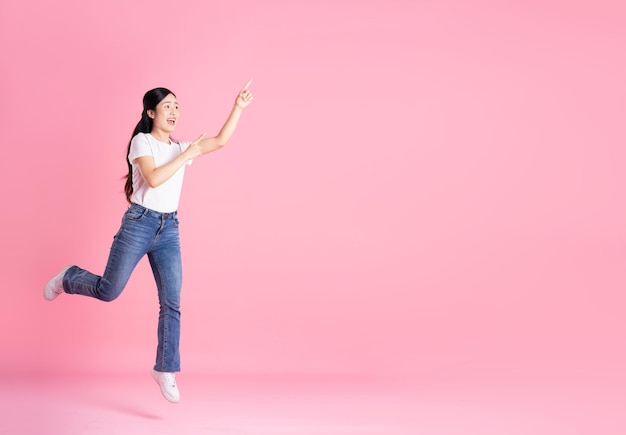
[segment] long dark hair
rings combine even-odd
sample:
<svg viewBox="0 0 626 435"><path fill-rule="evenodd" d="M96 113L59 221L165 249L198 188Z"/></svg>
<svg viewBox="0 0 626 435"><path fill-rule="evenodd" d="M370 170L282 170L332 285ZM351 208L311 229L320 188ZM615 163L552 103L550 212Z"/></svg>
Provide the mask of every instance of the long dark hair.
<svg viewBox="0 0 626 435"><path fill-rule="evenodd" d="M149 133L152 131L153 121L148 115L148 110L156 110L156 106L168 95L171 94L175 96L175 94L166 88L157 88L147 91L143 98L143 109L141 117L133 132L127 148L126 159L128 167L128 174L126 175L125 190L126 199L130 204L133 191L132 166L128 158L130 152L130 148L132 140L138 133Z"/></svg>

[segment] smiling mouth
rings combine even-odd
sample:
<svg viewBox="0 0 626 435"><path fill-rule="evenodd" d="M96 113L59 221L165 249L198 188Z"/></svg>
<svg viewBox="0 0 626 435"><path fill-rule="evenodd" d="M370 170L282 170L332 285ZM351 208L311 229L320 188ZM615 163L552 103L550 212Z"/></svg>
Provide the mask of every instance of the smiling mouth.
<svg viewBox="0 0 626 435"><path fill-rule="evenodd" d="M176 119L172 119L174 118L170 119L167 120L168 124L172 125L173 126L175 125L176 121Z"/></svg>

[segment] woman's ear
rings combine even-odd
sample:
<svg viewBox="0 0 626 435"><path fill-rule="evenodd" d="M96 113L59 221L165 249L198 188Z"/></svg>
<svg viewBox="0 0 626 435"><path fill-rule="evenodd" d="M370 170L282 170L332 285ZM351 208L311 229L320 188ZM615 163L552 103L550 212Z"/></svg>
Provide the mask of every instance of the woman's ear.
<svg viewBox="0 0 626 435"><path fill-rule="evenodd" d="M149 118L154 119L155 117L155 111L151 109L149 109L148 111L147 109L147 113L149 117Z"/></svg>

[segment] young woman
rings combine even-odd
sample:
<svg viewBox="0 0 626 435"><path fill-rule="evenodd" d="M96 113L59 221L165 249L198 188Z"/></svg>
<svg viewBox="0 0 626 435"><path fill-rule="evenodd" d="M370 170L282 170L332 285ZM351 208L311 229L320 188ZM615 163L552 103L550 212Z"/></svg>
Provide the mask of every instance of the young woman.
<svg viewBox="0 0 626 435"><path fill-rule="evenodd" d="M182 282L182 271L177 212L185 168L195 158L223 147L228 142L235 130L243 109L251 103L253 98L249 90L250 80L239 93L228 118L217 136L208 138L203 134L192 142L178 142L169 138L179 120L179 109L176 96L166 88L152 89L144 95L142 116L133 133L127 151L128 174L125 187L126 196L130 205L123 216L121 226L114 239L103 275L99 276L76 266L67 266L47 283L43 292L45 299L51 301L62 293L85 295L105 301L112 301L121 294L132 272L142 257L147 254L157 286L160 308L158 324L158 343L152 375L158 384L164 397L171 402L178 402L180 398L174 374L180 370L179 338L180 334L180 297Z"/></svg>

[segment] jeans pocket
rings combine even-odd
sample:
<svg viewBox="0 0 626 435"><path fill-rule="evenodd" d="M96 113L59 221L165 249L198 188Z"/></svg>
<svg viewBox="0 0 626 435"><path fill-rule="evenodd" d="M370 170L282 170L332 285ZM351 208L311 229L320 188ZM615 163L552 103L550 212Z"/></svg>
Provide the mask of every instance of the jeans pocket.
<svg viewBox="0 0 626 435"><path fill-rule="evenodd" d="M131 206L125 213L124 215L124 219L132 221L138 221L142 220L145 215L145 210L144 210L134 207Z"/></svg>

